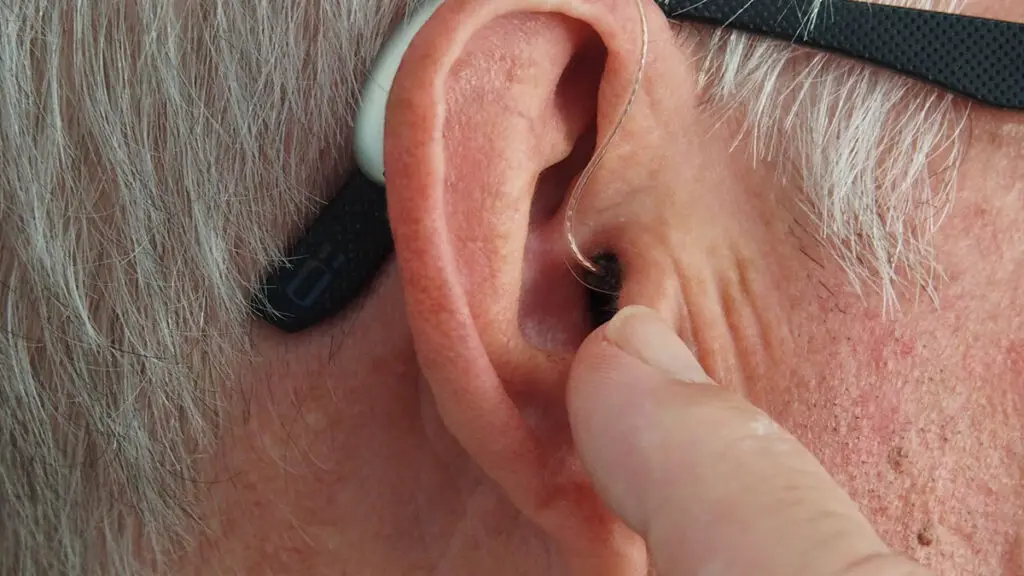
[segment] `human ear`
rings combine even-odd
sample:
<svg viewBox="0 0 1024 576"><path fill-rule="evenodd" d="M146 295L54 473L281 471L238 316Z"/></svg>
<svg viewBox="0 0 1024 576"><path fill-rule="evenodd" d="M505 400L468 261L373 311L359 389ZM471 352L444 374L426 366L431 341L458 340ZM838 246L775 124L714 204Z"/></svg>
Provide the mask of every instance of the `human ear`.
<svg viewBox="0 0 1024 576"><path fill-rule="evenodd" d="M565 408L565 386L573 352L593 327L587 307L587 288L577 279L563 227L565 196L599 142L611 132L635 83L643 33L640 8L649 28L648 68L678 63L673 35L660 11L649 1L449 0L441 5L412 41L396 74L387 107L383 154L390 217L413 336L421 367L445 424L469 454L523 512L558 542L572 571L589 574L643 574L647 566L643 543L610 514L594 493L574 454ZM638 183L625 183L619 191L595 179L595 201L610 207ZM599 226L581 232L585 250L614 247L614 234L602 237ZM637 130L624 130L619 143L632 152L657 143L636 138ZM653 117L645 83L630 114ZM608 172L625 171L631 156L612 153L605 159Z"/></svg>

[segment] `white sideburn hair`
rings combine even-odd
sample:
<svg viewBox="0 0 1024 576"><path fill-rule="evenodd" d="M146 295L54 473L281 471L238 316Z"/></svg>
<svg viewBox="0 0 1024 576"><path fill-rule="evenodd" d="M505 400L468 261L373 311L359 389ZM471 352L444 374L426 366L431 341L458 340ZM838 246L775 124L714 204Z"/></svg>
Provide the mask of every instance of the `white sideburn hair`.
<svg viewBox="0 0 1024 576"><path fill-rule="evenodd" d="M0 574L135 574L161 572L198 529L195 455L209 452L217 437L221 408L237 392L224 389L226 360L247 354L248 298L264 264L282 259L281 239L300 225L346 167L348 134L358 88L371 60L404 0L154 2L23 0L4 3L0 27L0 385ZM941 92L862 65L735 33L718 33L712 41L702 78L713 103L748 114L757 156L784 162L802 182L807 210L853 279L879 287L890 302L899 278L928 287L935 272L928 238L950 203L963 109Z"/></svg>

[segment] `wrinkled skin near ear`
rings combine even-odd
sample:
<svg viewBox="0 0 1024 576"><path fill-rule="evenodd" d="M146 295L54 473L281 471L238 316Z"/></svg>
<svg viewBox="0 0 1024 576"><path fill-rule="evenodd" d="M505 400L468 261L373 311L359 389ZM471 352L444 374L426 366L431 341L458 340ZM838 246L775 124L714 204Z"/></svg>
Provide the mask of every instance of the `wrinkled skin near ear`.
<svg viewBox="0 0 1024 576"><path fill-rule="evenodd" d="M558 542L571 570L588 574L644 573L647 559L643 543L608 512L595 495L574 454L566 417L564 389L573 352L591 328L585 287L574 277L563 227L564 196L590 155L595 139L603 140L617 121L633 85L641 46L641 21L634 1L448 0L414 39L397 74L388 106L385 136L385 162L390 213L410 320L420 364L446 426L483 469L527 516ZM646 167L635 160L658 143L655 105L646 82L640 90L632 113L601 169L614 177L594 179L580 214L581 245L586 252L615 247L615 211L625 196L642 184ZM651 2L643 2L650 25L648 79L662 66L673 66L675 75L693 73L679 55L667 22ZM649 306L669 301L660 287L644 298ZM694 98L693 90L676 90L675 100Z"/></svg>

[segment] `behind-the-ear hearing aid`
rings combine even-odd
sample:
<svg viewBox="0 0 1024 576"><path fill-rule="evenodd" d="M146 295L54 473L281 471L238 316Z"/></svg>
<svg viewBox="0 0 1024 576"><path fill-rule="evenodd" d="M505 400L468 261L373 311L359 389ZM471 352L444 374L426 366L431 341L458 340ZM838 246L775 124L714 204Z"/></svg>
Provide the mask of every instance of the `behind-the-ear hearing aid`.
<svg viewBox="0 0 1024 576"><path fill-rule="evenodd" d="M421 4L415 13L405 20L383 46L369 75L364 87L354 126L355 138L355 158L360 171L370 180L383 186L385 179L383 160L385 115L387 103L395 76L403 57L414 37L441 4L443 0L428 0Z"/></svg>
<svg viewBox="0 0 1024 576"><path fill-rule="evenodd" d="M1024 110L1024 24L848 0L831 0L816 20L808 21L812 0L652 0L667 18L741 30L851 57L930 83L985 105L1012 110ZM304 330L348 307L366 291L394 250L387 214L383 152L384 114L393 79L403 56L413 37L444 0L427 0L399 26L381 51L366 84L355 128L356 171L292 247L287 262L271 271L253 300L254 312L271 324L291 333ZM587 259L575 248L574 255L583 267L581 279L591 287L591 313L596 323L615 309L617 292L621 287L621 269L613 254L607 253Z"/></svg>
<svg viewBox="0 0 1024 576"><path fill-rule="evenodd" d="M334 315L357 299L369 286L394 250L387 214L383 160L385 113L392 85L401 61L414 37L444 0L425 0L402 21L382 47L363 87L354 127L354 154L357 168L340 191L292 248L287 262L268 277L252 304L254 311L268 322L287 332L298 332Z"/></svg>

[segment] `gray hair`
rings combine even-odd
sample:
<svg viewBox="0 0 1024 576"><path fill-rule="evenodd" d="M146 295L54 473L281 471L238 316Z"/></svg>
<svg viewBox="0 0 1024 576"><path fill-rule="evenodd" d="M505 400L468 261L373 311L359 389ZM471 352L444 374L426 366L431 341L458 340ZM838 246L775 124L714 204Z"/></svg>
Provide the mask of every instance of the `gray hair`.
<svg viewBox="0 0 1024 576"><path fill-rule="evenodd" d="M299 2L146 2L25 0L4 3L0 28L0 438L0 573L130 574L160 570L165 559L188 543L198 523L195 458L216 443L222 406L239 392L223 389L225 359L247 355L248 299L264 264L282 260L282 239L302 223L347 167L347 141L358 88L372 55L404 5L404 0L343 0ZM804 207L853 279L877 287L890 299L900 278L928 288L936 272L928 238L950 204L964 108L936 90L852 62L734 33L718 32L710 38L702 79L714 107L747 115L757 157L780 162L805 188Z"/></svg>
<svg viewBox="0 0 1024 576"><path fill-rule="evenodd" d="M845 269L855 288L872 287L880 292L884 307L895 308L900 287L924 291L931 299L937 299L934 282L941 273L934 258L932 236L952 205L957 171L963 153L961 136L967 119L968 106L949 93L864 64L785 43L766 41L742 33L714 32L700 80L715 105L726 111L741 107L752 136L754 159L781 161L782 177L801 183L803 212L813 220L826 248ZM888 0L880 3L954 12L961 8L963 0ZM827 0L815 1L807 18L811 26L827 11Z"/></svg>

